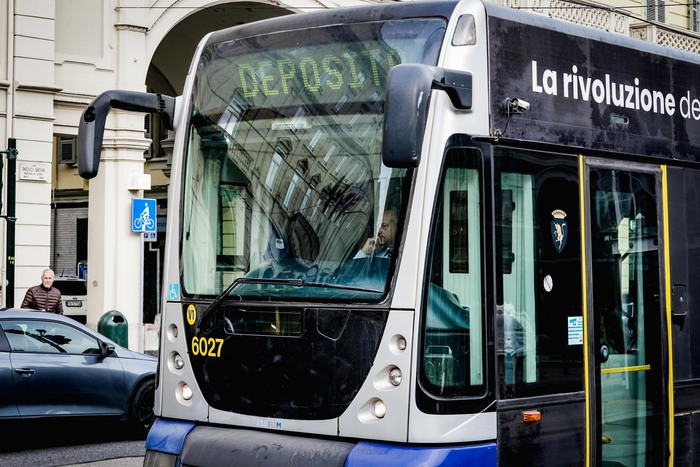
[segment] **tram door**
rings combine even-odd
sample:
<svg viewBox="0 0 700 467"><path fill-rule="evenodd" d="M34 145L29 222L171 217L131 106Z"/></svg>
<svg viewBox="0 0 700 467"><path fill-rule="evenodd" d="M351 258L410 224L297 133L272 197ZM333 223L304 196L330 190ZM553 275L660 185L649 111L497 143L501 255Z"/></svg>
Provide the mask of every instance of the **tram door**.
<svg viewBox="0 0 700 467"><path fill-rule="evenodd" d="M668 463L668 419L665 414L666 400L664 383L667 365L667 350L664 315L666 311L663 273L663 234L662 171L657 167L600 164L589 162L586 167L587 181L588 266L589 372L589 432L596 465L611 467L660 466Z"/></svg>

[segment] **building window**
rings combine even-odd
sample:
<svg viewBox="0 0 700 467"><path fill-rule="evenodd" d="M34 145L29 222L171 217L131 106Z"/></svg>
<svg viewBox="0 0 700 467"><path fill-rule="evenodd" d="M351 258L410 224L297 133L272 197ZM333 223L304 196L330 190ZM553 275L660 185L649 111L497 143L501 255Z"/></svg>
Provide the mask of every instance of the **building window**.
<svg viewBox="0 0 700 467"><path fill-rule="evenodd" d="M275 152L267 175L265 184L268 189L272 191L280 169L283 159L279 152Z"/></svg>
<svg viewBox="0 0 700 467"><path fill-rule="evenodd" d="M289 209L291 204L293 195L300 180L299 174L294 174L291 181L289 186L285 197L283 203L284 209Z"/></svg>
<svg viewBox="0 0 700 467"><path fill-rule="evenodd" d="M77 163L76 149L77 143L76 144L77 138L72 136L58 136L59 145L58 162L64 164L75 166Z"/></svg>
<svg viewBox="0 0 700 467"><path fill-rule="evenodd" d="M665 22L665 10L666 4L665 0L646 0L646 19L652 21L663 23Z"/></svg>

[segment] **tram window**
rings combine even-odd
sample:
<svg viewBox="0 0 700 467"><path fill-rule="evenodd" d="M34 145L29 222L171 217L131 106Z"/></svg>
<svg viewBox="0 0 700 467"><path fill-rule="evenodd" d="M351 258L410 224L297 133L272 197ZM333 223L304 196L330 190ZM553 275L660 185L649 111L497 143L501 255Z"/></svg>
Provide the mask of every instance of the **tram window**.
<svg viewBox="0 0 700 467"><path fill-rule="evenodd" d="M420 368L420 383L427 392L441 397L458 397L482 395L484 388L484 349L483 328L484 324L482 262L482 225L480 172L479 161L475 151L463 149L450 149L447 154L441 185L436 200L435 215L432 225L430 249L430 271L425 292L421 363Z"/></svg>
<svg viewBox="0 0 700 467"><path fill-rule="evenodd" d="M654 174L599 169L591 171L591 202L595 207L597 216L592 226L593 296L594 311L599 322L598 330L599 345L608 347L608 359L601 362L601 368L642 366L651 363L653 368L659 365L654 358L660 354L653 344L659 340L654 338L660 327L658 263L659 235Z"/></svg>
<svg viewBox="0 0 700 467"><path fill-rule="evenodd" d="M659 173L628 170L620 168L591 166L588 179L591 210L590 243L592 305L590 309L594 332L591 340L598 351L595 361L600 433L613 439L627 439L626 443L615 445L604 443L601 452L602 463L622 461L627 465L661 465L662 449L658 449L658 442L664 435L664 361L667 357L662 350L662 286L659 260L661 233L659 226Z"/></svg>
<svg viewBox="0 0 700 467"><path fill-rule="evenodd" d="M499 265L498 304L494 321L498 356L497 369L500 398L519 397L582 390L583 360L583 343L573 331L579 323L582 331L578 166L576 159L501 148L496 151L497 160L496 212L497 250L502 252Z"/></svg>

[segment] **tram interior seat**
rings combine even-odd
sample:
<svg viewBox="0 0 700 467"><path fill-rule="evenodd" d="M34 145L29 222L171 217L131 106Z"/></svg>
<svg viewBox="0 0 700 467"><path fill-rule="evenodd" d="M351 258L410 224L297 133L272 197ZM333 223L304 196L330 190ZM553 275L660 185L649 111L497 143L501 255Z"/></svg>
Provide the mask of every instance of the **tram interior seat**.
<svg viewBox="0 0 700 467"><path fill-rule="evenodd" d="M426 332L425 355L426 373L432 384L440 386L460 386L464 384L469 374L469 308L461 305L457 296L436 284L429 284L426 320Z"/></svg>

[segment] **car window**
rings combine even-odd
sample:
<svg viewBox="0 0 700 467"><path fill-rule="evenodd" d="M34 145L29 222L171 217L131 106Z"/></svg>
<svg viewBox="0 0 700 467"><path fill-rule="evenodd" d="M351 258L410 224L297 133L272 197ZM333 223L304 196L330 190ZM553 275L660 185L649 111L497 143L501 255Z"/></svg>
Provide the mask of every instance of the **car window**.
<svg viewBox="0 0 700 467"><path fill-rule="evenodd" d="M86 354L99 354L100 350L97 339L71 326L58 322L34 320L5 320L1 325L6 335L12 351L19 352Z"/></svg>
<svg viewBox="0 0 700 467"><path fill-rule="evenodd" d="M85 281L77 279L69 280L57 278L54 281L53 286L57 288L61 293L63 295L69 295L74 296L87 295L87 287Z"/></svg>

